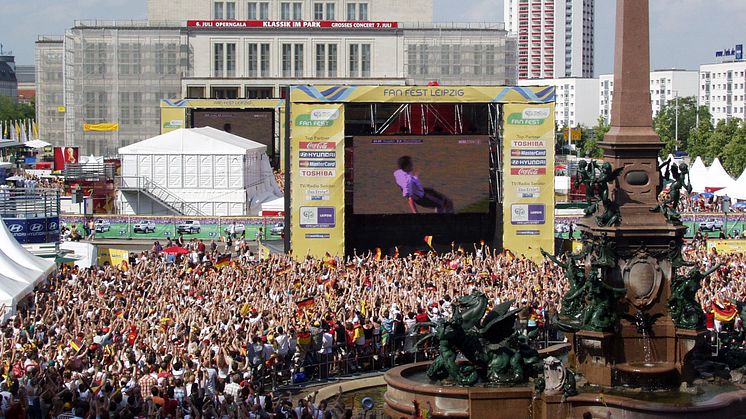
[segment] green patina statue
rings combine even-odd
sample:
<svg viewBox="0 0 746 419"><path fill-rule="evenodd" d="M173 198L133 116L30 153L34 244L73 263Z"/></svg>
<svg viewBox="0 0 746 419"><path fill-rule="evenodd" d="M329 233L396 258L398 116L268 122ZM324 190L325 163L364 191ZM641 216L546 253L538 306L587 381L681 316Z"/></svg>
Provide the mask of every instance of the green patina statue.
<svg viewBox="0 0 746 419"><path fill-rule="evenodd" d="M608 331L612 330L618 317L614 308L616 302L622 295L626 294L626 289L622 288L614 288L603 282L598 276L597 270L592 269L589 274L583 287L576 292L579 294L585 291L587 304L583 312L580 328L584 330L599 331ZM571 295L570 298L575 298L576 295Z"/></svg>
<svg viewBox="0 0 746 419"><path fill-rule="evenodd" d="M508 302L498 305L485 315L487 307L487 297L479 291L475 291L468 295L460 298L455 304L452 318L436 323L431 322L417 323L414 328L430 326L433 331L419 341L417 345L428 339L435 338L438 342L439 354L427 370L428 377L432 380L442 380L448 378L458 385L471 386L479 381L497 384L513 384L524 383L538 371L537 366L540 361L538 353L528 345L529 336L521 335L514 330L516 315L521 309L510 309L512 302ZM457 363L456 359L459 353L469 362Z"/></svg>
<svg viewBox="0 0 746 419"><path fill-rule="evenodd" d="M566 257L566 262L562 262L554 256L541 249L542 255L550 260L564 270L565 276L569 284L569 288L563 297L560 313L560 317L573 319L578 317L582 314L585 304L585 295L584 291L585 277L583 270L577 264L577 262L584 259L588 252L584 252L574 255L568 251L565 255Z"/></svg>
<svg viewBox="0 0 746 419"><path fill-rule="evenodd" d="M599 195L604 207L604 213L600 216L596 217L597 224L602 227L609 227L621 224L621 215L619 205L611 199L609 188L609 184L615 181L622 172L623 168L613 169L612 165L608 162L604 162L600 168L600 174L595 182L598 186Z"/></svg>
<svg viewBox="0 0 746 419"><path fill-rule="evenodd" d="M598 257L593 262L594 267L612 268L616 266L617 261L616 248L616 242L608 238L608 236L605 232L600 238L594 241L594 248L596 249Z"/></svg>
<svg viewBox="0 0 746 419"><path fill-rule="evenodd" d="M597 205L595 201L595 195L596 167L595 162L591 161L590 164L585 160L581 160L578 164L577 176L576 177L574 183L575 188L579 188L581 184L585 186L586 206L584 212L586 216L592 215L597 209Z"/></svg>
<svg viewBox="0 0 746 419"><path fill-rule="evenodd" d="M662 212L667 221L675 225L681 225L681 218L678 212L678 206L681 196L681 188L685 189L687 193L691 193L692 187L688 174L688 167L685 163L678 166L673 165L666 172L664 177L673 181L670 185L670 191L666 197L655 207L650 209L651 212Z"/></svg>
<svg viewBox="0 0 746 419"><path fill-rule="evenodd" d="M696 294L701 287L701 281L706 277L721 267L721 263L704 272L700 272L697 267L692 268L686 275L675 275L671 283L671 295L668 301L671 317L676 327L684 329L701 330L705 328L705 316L700 305L696 300Z"/></svg>

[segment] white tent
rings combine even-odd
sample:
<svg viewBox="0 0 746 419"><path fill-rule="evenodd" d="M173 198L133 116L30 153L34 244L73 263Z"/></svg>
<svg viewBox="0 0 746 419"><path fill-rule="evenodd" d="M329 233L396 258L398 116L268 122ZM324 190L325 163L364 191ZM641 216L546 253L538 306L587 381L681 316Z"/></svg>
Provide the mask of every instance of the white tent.
<svg viewBox="0 0 746 419"><path fill-rule="evenodd" d="M746 168L738 178L733 184L726 188L721 189L715 192L715 195L720 196L728 195L730 198L740 200L746 200Z"/></svg>
<svg viewBox="0 0 746 419"><path fill-rule="evenodd" d="M261 206L262 216L266 213L274 213L272 214L280 213L284 213L285 209L285 200L283 196L274 200L263 203Z"/></svg>
<svg viewBox="0 0 746 419"><path fill-rule="evenodd" d="M734 184L734 180L725 170L722 166L718 158L715 158L712 164L708 169L705 184L705 188L719 189L726 188Z"/></svg>
<svg viewBox="0 0 746 419"><path fill-rule="evenodd" d="M51 273L56 269L56 264L51 261L35 256L18 243L7 228L4 222L0 222L0 304L5 304L5 309L0 311L5 316L13 314L19 301L33 290L36 285L46 280Z"/></svg>
<svg viewBox="0 0 746 419"><path fill-rule="evenodd" d="M24 142L24 146L35 149L48 147L52 145L51 144L45 141L36 139L37 140L32 140Z"/></svg>
<svg viewBox="0 0 746 419"><path fill-rule="evenodd" d="M705 183L707 183L708 169L705 165L701 158L702 157L697 156L695 161L689 169L689 176L693 188L693 192L699 193L704 192L706 187Z"/></svg>
<svg viewBox="0 0 746 419"><path fill-rule="evenodd" d="M185 202L198 209L201 215L222 216L246 215L255 206L257 210L260 204L281 196L269 162L265 145L210 127L186 129L178 129L119 149L122 161L122 179L126 187L134 188L159 196L152 189L166 190L169 194L162 199L167 203L179 204ZM125 212L140 214L154 214L158 205L143 203L134 196L122 193L122 201Z"/></svg>

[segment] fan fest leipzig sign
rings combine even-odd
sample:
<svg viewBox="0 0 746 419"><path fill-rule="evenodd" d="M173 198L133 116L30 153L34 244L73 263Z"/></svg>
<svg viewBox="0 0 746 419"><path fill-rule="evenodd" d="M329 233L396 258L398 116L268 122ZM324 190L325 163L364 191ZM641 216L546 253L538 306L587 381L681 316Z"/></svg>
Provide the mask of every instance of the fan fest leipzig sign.
<svg viewBox="0 0 746 419"><path fill-rule="evenodd" d="M247 20L243 21L235 20L188 20L187 27L225 29L261 28L274 29L394 29L398 28L398 22L385 22L377 21L373 22L363 21L298 21L294 20L288 21L277 21Z"/></svg>

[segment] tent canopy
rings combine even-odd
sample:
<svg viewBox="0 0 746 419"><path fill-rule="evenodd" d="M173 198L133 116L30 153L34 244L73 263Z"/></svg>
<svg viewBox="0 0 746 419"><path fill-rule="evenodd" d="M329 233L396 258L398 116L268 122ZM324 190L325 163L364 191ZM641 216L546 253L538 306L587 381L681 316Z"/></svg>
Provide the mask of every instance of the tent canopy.
<svg viewBox="0 0 746 419"><path fill-rule="evenodd" d="M708 169L706 178L705 187L710 188L726 188L732 185L734 182L733 178L728 174L722 166L718 158L715 158L712 164Z"/></svg>
<svg viewBox="0 0 746 419"><path fill-rule="evenodd" d="M693 164L689 170L689 178L691 182L693 188L693 192L698 192L696 193L704 192L707 186L708 169L705 165L702 159L698 156Z"/></svg>
<svg viewBox="0 0 746 419"><path fill-rule="evenodd" d="M170 155L177 154L225 154L232 155L239 154L243 155L250 151L266 152L266 146L254 141L210 127L180 129L160 135L118 149L119 154L166 154Z"/></svg>
<svg viewBox="0 0 746 419"><path fill-rule="evenodd" d="M719 196L723 196L727 195L731 198L739 200L746 200L746 168L738 178L733 184L726 188L721 189L715 192L715 195Z"/></svg>
<svg viewBox="0 0 746 419"><path fill-rule="evenodd" d="M35 149L48 147L52 145L51 144L45 141L36 139L38 140L25 141L24 146Z"/></svg>

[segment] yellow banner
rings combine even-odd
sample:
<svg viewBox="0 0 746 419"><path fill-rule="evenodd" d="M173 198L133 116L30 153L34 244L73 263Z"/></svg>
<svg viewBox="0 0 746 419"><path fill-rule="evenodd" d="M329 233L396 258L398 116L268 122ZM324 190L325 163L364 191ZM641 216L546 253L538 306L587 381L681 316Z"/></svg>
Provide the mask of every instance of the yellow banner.
<svg viewBox="0 0 746 419"><path fill-rule="evenodd" d="M173 107L169 108L161 108L161 135L181 128L186 128L186 108L178 108Z"/></svg>
<svg viewBox="0 0 746 419"><path fill-rule="evenodd" d="M291 99L293 103L376 102L405 103L463 103L467 102L482 103L549 103L555 101L555 88L551 86L483 86L477 87L465 86L327 86L297 85L291 87Z"/></svg>
<svg viewBox="0 0 746 419"><path fill-rule="evenodd" d="M127 250L118 249L110 248L98 248L98 264L102 266L107 262L112 266L121 267L124 262L128 263L129 258L129 254Z"/></svg>
<svg viewBox="0 0 746 419"><path fill-rule="evenodd" d="M736 239L732 239L728 240L707 240L707 247L708 251L716 250L719 253L741 253L746 252L746 240Z"/></svg>
<svg viewBox="0 0 746 419"><path fill-rule="evenodd" d="M344 256L344 106L340 104L331 104L320 106L316 104L299 104L292 107L290 116L292 125L291 152L291 193L290 210L291 248L296 258L303 258L308 254L320 258L327 252L335 256Z"/></svg>
<svg viewBox="0 0 746 419"><path fill-rule="evenodd" d="M248 109L267 108L271 108L275 109L284 107L285 103L284 99L164 99L160 101L160 108L222 108L237 109L244 108Z"/></svg>
<svg viewBox="0 0 746 419"><path fill-rule="evenodd" d="M522 254L535 260L541 259L540 248L544 249L551 253L554 247L554 104L506 104L503 108L504 119L503 202L504 247L517 255Z"/></svg>
<svg viewBox="0 0 746 419"><path fill-rule="evenodd" d="M119 123L99 123L97 124L84 124L83 127L84 131L119 131Z"/></svg>

